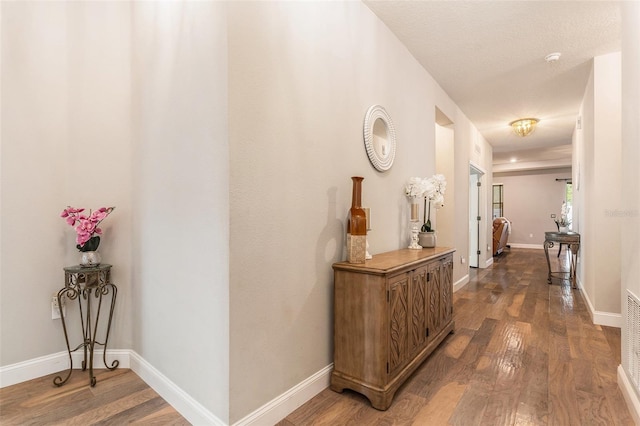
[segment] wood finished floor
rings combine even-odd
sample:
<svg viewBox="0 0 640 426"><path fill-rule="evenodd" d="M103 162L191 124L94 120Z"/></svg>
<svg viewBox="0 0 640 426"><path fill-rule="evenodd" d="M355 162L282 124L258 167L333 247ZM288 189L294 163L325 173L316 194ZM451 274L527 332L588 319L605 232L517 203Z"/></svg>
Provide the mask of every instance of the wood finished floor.
<svg viewBox="0 0 640 426"><path fill-rule="evenodd" d="M363 396L349 391L339 394L326 389L280 422L277 426L343 425L634 425L617 384L616 369L620 362L620 333L618 329L593 325L579 291L557 283L549 286L546 281L547 266L542 250L513 249L496 258L492 268L473 271L470 283L454 295L454 315L456 329L399 390L390 409L384 412L373 409ZM0 425L118 425L134 423L145 425L187 425L187 421L182 417L130 370L118 369L114 371L97 370L97 386L90 389L86 372L74 371L69 382L60 388L52 385L53 375L0 389Z"/></svg>
<svg viewBox="0 0 640 426"><path fill-rule="evenodd" d="M451 334L397 392L392 405L386 412L373 409L366 398L349 390L341 394L326 389L281 421L277 426L338 425L634 425L617 384L617 368L620 363L620 329L593 325L579 290L574 290L566 283L547 284L547 266L543 250L512 249L495 258L492 268L473 270L470 283L454 295L455 334ZM562 255L559 261L554 257L552 267L567 269L567 259Z"/></svg>
<svg viewBox="0 0 640 426"><path fill-rule="evenodd" d="M103 370L95 370L97 383L94 388L89 387L88 371L74 370L68 382L59 388L52 384L55 374L0 389L0 426L17 425L120 425L129 424L152 425L189 425L189 423L131 370L119 368L113 371Z"/></svg>

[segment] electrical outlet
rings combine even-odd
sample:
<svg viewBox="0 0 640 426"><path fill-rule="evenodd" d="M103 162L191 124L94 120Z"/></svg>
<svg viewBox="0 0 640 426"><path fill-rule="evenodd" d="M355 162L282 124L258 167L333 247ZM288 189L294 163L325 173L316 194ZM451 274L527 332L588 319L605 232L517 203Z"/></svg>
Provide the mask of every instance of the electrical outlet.
<svg viewBox="0 0 640 426"><path fill-rule="evenodd" d="M465 258L464 257L460 257L462 258L460 259L462 264L465 264L466 262Z"/></svg>
<svg viewBox="0 0 640 426"><path fill-rule="evenodd" d="M58 301L57 294L52 295L51 310L52 319L60 319L61 317L61 311L58 305ZM66 307L64 295L62 298L61 296L62 310L62 315L66 317Z"/></svg>

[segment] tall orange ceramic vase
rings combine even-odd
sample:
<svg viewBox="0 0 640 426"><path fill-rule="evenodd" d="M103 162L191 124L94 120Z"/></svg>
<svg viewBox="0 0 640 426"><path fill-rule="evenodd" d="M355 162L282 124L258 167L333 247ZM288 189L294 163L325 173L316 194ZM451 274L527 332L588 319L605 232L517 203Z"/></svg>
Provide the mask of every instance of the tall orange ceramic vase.
<svg viewBox="0 0 640 426"><path fill-rule="evenodd" d="M364 177L351 177L353 183L352 198L352 204L349 213L347 236L347 261L350 263L365 263L366 249L366 234L367 230L366 221L366 214L361 205L362 187L362 182Z"/></svg>

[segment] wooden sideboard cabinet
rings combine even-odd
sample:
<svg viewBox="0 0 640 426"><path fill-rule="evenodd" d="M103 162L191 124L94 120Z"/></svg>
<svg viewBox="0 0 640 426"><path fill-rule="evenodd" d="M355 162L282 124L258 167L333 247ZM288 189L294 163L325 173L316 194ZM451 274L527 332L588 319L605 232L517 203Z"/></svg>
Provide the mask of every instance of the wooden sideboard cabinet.
<svg viewBox="0 0 640 426"><path fill-rule="evenodd" d="M386 410L390 406L395 393L402 384L454 328L452 294L453 248L436 247L419 250L406 249L379 254L362 264L342 262L333 264L334 274L334 367L331 377L331 389L338 392L350 389L365 395L375 409Z"/></svg>

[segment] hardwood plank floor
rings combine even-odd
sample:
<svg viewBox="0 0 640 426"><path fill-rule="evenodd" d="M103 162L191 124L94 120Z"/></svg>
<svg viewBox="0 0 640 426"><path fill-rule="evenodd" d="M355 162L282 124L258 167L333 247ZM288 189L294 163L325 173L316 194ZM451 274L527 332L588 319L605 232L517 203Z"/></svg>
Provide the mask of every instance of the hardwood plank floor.
<svg viewBox="0 0 640 426"><path fill-rule="evenodd" d="M190 425L187 421L131 370L119 368L113 371L103 369L94 371L98 383L92 389L89 385L88 371L74 370L68 382L60 387L56 387L52 382L57 373L22 383L0 389L0 425L113 425L132 424L155 425Z"/></svg>
<svg viewBox="0 0 640 426"><path fill-rule="evenodd" d="M566 283L546 284L547 267L543 250L512 249L495 258L493 267L471 271L470 283L454 295L455 330L398 391L390 408L386 412L373 409L366 398L349 390L341 394L326 389L280 422L277 426L338 425L604 425L634 425L617 384L616 368L620 363L620 329L593 325L579 290L574 290ZM96 370L97 384L94 388L88 387L88 373L75 370L68 383L58 388L51 383L56 374L0 389L0 425L117 425L133 423L148 425L185 425L190 424L129 369L112 370ZM554 269L567 266L566 258L561 257L562 265L553 265Z"/></svg>
<svg viewBox="0 0 640 426"><path fill-rule="evenodd" d="M579 290L572 289L566 281L555 280L551 286L547 282L547 266L543 250L512 249L495 258L492 268L472 270L470 283L454 295L455 334L451 334L397 392L392 405L387 411L374 410L364 396L347 390L341 394L326 389L281 421L277 426L338 425L634 425L617 384L616 368L620 363L620 329L593 325ZM559 260L552 256L552 270L568 270L568 260L563 252Z"/></svg>

